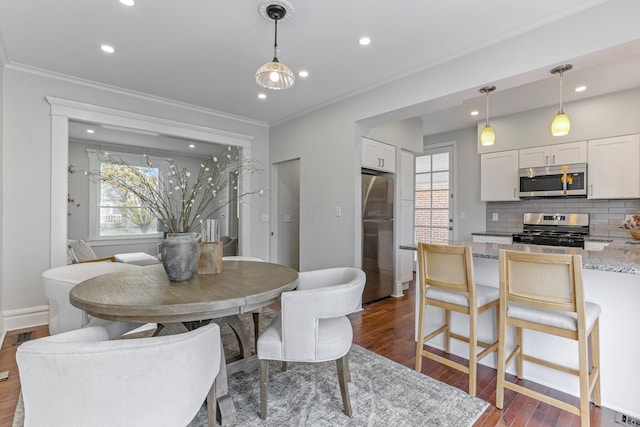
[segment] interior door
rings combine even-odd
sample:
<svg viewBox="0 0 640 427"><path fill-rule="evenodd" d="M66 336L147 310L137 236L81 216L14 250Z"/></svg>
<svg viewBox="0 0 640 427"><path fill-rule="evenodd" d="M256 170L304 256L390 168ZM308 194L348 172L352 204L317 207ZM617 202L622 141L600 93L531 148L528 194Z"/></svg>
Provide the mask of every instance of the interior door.
<svg viewBox="0 0 640 427"><path fill-rule="evenodd" d="M438 243L444 243L453 238L453 146L445 146L426 150L424 154L415 158L415 242Z"/></svg>

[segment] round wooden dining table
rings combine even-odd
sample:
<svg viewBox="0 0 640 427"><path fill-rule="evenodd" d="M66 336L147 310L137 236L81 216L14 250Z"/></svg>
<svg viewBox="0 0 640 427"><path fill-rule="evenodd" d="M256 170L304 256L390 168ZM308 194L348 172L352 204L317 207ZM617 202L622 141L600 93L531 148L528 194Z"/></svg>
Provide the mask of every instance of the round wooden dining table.
<svg viewBox="0 0 640 427"><path fill-rule="evenodd" d="M292 268L282 265L264 262L231 260L224 260L221 274L194 274L188 281L170 282L161 264L146 266L137 269L111 273L87 280L75 286L70 293L71 304L98 318L135 323L157 323L162 325L178 323L192 325L202 321L223 320L229 323L235 330L242 327L237 315L252 312L278 301L282 292L293 290L297 285L298 273ZM216 388L222 424L229 424L235 421L235 409L228 393L227 382L228 366L223 362L216 383ZM243 369L246 365L246 360L240 360ZM214 425L215 421L210 419L209 424Z"/></svg>

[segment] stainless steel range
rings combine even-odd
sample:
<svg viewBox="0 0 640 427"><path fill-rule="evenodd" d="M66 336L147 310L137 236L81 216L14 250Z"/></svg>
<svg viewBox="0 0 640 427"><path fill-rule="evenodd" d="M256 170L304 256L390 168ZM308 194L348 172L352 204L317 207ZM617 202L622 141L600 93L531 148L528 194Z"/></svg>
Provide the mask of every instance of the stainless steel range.
<svg viewBox="0 0 640 427"><path fill-rule="evenodd" d="M589 214L535 213L525 213L523 220L523 233L517 233L513 235L513 242L518 243L557 246L576 247L584 248L584 238L588 236L589 232Z"/></svg>

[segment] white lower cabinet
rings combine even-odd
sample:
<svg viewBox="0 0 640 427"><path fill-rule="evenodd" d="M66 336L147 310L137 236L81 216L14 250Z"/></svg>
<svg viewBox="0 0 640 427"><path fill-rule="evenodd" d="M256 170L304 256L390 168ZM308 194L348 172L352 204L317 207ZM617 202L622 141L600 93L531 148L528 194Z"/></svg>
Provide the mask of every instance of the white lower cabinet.
<svg viewBox="0 0 640 427"><path fill-rule="evenodd" d="M588 141L588 198L594 199L640 198L640 134L630 135L592 140Z"/></svg>

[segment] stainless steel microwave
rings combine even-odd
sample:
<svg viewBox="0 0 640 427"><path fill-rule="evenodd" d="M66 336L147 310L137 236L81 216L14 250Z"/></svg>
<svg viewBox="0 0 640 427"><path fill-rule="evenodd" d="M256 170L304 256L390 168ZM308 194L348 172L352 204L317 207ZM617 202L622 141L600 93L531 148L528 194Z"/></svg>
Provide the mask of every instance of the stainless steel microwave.
<svg viewBox="0 0 640 427"><path fill-rule="evenodd" d="M587 163L580 163L570 165L523 168L519 169L519 196L524 198L529 197L569 197L573 196L582 197L586 197L587 193Z"/></svg>

